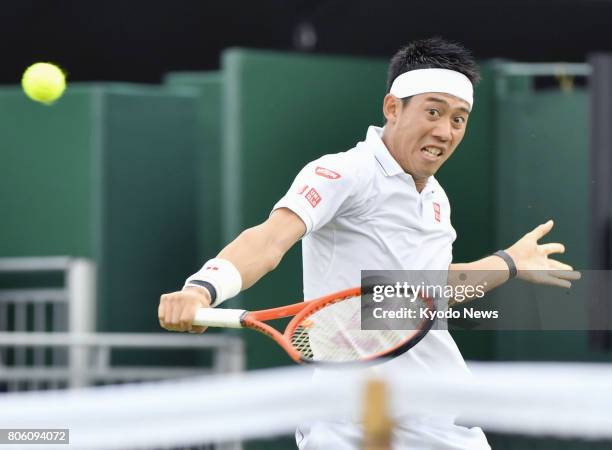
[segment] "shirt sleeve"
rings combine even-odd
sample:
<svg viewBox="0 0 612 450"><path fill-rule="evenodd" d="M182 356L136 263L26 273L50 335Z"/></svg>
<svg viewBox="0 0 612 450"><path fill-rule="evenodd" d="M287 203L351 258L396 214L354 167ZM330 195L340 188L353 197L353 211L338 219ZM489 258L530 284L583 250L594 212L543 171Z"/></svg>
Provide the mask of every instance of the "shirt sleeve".
<svg viewBox="0 0 612 450"><path fill-rule="evenodd" d="M289 209L299 216L306 226L306 234L316 230L322 227L338 215L350 210L353 194L357 192L359 176L357 168L346 161L346 154L337 154L333 155L327 155L306 165L296 177L287 193L274 205L273 210L285 207Z"/></svg>

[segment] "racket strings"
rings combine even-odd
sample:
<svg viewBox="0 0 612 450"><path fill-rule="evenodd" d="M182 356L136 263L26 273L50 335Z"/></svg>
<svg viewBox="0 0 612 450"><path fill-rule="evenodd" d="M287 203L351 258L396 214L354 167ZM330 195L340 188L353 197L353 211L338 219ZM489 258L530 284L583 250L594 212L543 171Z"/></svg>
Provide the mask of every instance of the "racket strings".
<svg viewBox="0 0 612 450"><path fill-rule="evenodd" d="M312 360L314 356L312 349L310 345L310 341L308 331L304 326L300 325L296 329L294 333L291 338L291 342L294 347L300 354L304 359Z"/></svg>
<svg viewBox="0 0 612 450"><path fill-rule="evenodd" d="M357 296L348 298L342 301L331 303L308 316L303 321L295 330L291 338L292 344L305 360L342 362L366 359L382 354L389 353L409 341L415 334L416 324L407 324L406 330L361 330L361 298Z"/></svg>

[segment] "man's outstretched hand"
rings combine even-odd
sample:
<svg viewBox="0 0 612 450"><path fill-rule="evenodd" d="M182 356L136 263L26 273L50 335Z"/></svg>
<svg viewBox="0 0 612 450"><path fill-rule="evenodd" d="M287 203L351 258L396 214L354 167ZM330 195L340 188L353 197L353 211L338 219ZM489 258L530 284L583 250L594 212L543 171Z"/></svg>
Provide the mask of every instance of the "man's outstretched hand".
<svg viewBox="0 0 612 450"><path fill-rule="evenodd" d="M554 222L551 220L536 227L511 246L506 251L513 259L518 271L517 277L521 279L535 283L552 285L567 288L571 288L571 281L580 279L581 275L580 272L574 271L571 266L551 258L549 256L557 253L561 254L565 252L565 248L563 244L559 243L554 243L538 244L538 241L548 234L553 227Z"/></svg>

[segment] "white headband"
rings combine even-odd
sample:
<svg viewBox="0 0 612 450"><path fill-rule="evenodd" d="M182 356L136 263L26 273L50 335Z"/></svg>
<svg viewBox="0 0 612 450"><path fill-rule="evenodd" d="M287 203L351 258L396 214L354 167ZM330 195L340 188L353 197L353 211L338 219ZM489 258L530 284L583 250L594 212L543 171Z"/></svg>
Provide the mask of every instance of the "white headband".
<svg viewBox="0 0 612 450"><path fill-rule="evenodd" d="M431 92L438 92L453 95L469 103L471 109L473 105L473 86L469 79L461 73L452 70L431 68L414 70L403 73L396 78L391 86L390 93L399 98L404 98L419 94Z"/></svg>

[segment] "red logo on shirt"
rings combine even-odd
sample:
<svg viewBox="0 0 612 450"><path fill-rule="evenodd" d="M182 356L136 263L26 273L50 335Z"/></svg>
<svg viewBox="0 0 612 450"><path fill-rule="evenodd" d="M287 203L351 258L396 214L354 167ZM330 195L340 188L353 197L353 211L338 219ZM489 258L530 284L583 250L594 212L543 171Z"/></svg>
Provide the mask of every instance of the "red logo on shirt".
<svg viewBox="0 0 612 450"><path fill-rule="evenodd" d="M307 183L306 185L304 185L298 190L297 195L302 195L308 187Z"/></svg>
<svg viewBox="0 0 612 450"><path fill-rule="evenodd" d="M435 218L436 221L439 222L441 221L440 210L440 206L439 204L434 202L433 205L434 212Z"/></svg>
<svg viewBox="0 0 612 450"><path fill-rule="evenodd" d="M336 172L326 168L318 166L315 170L315 173L320 176L330 179L337 179L342 178L340 174Z"/></svg>
<svg viewBox="0 0 612 450"><path fill-rule="evenodd" d="M321 200L321 196L319 194L314 188L311 188L305 195L305 197L311 205L313 208L317 206Z"/></svg>

